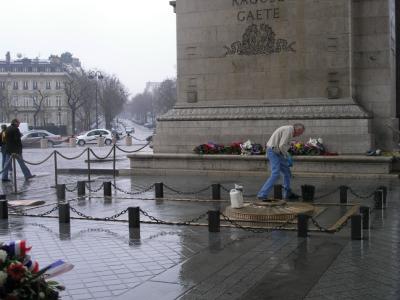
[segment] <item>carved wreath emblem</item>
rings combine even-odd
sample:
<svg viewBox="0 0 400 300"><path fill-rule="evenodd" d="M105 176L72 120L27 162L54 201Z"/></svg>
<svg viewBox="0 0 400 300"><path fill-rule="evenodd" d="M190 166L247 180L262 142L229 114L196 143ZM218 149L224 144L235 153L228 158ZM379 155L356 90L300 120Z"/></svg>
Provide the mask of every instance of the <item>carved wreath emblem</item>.
<svg viewBox="0 0 400 300"><path fill-rule="evenodd" d="M224 46L227 51L224 56L231 55L253 55L264 54L268 55L273 53L288 52L297 52L294 48L295 42L290 43L284 39L276 39L276 35L268 24L263 23L259 25L259 26L255 24L249 25L242 36L242 41L237 41L232 43L230 47Z"/></svg>

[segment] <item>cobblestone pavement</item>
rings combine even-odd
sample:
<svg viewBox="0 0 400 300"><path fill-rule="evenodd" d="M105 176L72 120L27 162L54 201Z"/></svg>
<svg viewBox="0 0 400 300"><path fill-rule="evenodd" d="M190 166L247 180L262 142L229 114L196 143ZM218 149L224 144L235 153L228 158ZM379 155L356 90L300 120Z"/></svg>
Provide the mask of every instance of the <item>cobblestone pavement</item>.
<svg viewBox="0 0 400 300"><path fill-rule="evenodd" d="M33 246L32 255L43 266L61 257L76 266L70 272L56 278L68 288L61 294L63 299L182 299L400 299L399 283L399 203L400 189L398 181L383 181L293 178L295 191L300 193L300 184L315 184L317 200L327 207L317 218L321 225L327 226L334 223L348 208L327 205L339 202L338 187L343 184L350 186L349 202L373 206L372 193L378 185L389 186L388 209L376 210L372 214L373 226L364 241L351 241L349 225L333 235L312 231L307 239L298 238L295 231L280 231L256 233L238 228L226 227L227 223L222 221L221 233L209 233L207 226L183 226L141 223L140 232L128 229L126 213L118 217L118 221L96 221L83 219L73 212L70 226L59 225L56 210L47 217L10 216L9 222L0 221L0 239L4 241L25 238ZM180 222L194 219L213 209L223 209L229 204L227 191L236 183L243 185L247 195L255 194L262 183L262 179L242 178L237 179L178 176L163 177L151 176L118 177L115 183L119 190L113 189L112 200L103 197L101 186L103 181L112 181L110 176L94 176L90 189L98 190L85 199L77 200L75 186L77 180L85 180L85 176L63 176L59 177L59 183L68 183L67 199L72 207L85 215L102 218L112 216L131 206L138 206L150 215L165 221ZM13 194L12 184L0 184L0 193L6 193L8 199L44 200L46 205L36 208L27 208L23 212L36 215L49 211L57 205L53 174L48 169L37 167L36 172L39 176L28 182L18 179L19 194ZM165 199L154 199L154 188L144 191L156 182L164 182ZM222 183L222 201L211 201L211 183ZM195 222L206 225L207 221L204 217ZM143 221L151 220L141 215ZM202 191L194 194L188 192Z"/></svg>

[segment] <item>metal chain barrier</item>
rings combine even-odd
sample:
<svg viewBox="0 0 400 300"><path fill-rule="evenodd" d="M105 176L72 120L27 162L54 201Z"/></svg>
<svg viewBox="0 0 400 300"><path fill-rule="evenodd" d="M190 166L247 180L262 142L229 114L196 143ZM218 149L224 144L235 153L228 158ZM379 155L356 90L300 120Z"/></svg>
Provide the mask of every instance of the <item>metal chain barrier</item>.
<svg viewBox="0 0 400 300"><path fill-rule="evenodd" d="M325 194L321 195L317 197L314 197L314 200L319 200L325 198L334 194L341 189L339 187L334 190Z"/></svg>
<svg viewBox="0 0 400 300"><path fill-rule="evenodd" d="M311 216L311 220L315 227L321 232L333 234L338 232L342 230L347 224L351 216L348 216L344 222L338 227L334 229L329 229L322 226L312 217Z"/></svg>
<svg viewBox="0 0 400 300"><path fill-rule="evenodd" d="M348 189L352 195L353 195L358 198L362 199L366 199L370 198L374 195L375 191L375 190L370 194L363 196L358 194L350 187L348 187Z"/></svg>
<svg viewBox="0 0 400 300"><path fill-rule="evenodd" d="M228 193L231 191L229 189L222 185L220 185L221 189L226 192Z"/></svg>
<svg viewBox="0 0 400 300"><path fill-rule="evenodd" d="M211 185L207 187L194 192L186 192L180 191L169 186L164 183L163 186L167 189L178 194L185 195L192 195L199 194L208 190L211 188Z"/></svg>
<svg viewBox="0 0 400 300"><path fill-rule="evenodd" d="M103 157L96 155L96 154L90 147L89 150L93 155L96 159L102 160L106 159L110 156L114 149L115 145L114 145L109 152L105 157Z"/></svg>
<svg viewBox="0 0 400 300"><path fill-rule="evenodd" d="M59 207L59 205L57 204L55 204L55 207L46 212L35 215L29 214L24 211L21 211L11 206L8 207L13 211L15 215L24 216L28 216L43 217L48 215L56 211ZM36 207L39 208L41 207ZM33 209L35 208L30 208Z"/></svg>
<svg viewBox="0 0 400 300"><path fill-rule="evenodd" d="M165 221L164 221L153 216L152 216L145 211L139 208L140 212L151 220L158 224L171 225L190 225L193 223L198 222L198 221L206 216L207 216L207 212L200 215L199 216L188 221L175 222Z"/></svg>
<svg viewBox="0 0 400 300"><path fill-rule="evenodd" d="M78 187L76 185L75 187L70 189L66 186L65 185L65 190L68 192L73 192L77 191Z"/></svg>
<svg viewBox="0 0 400 300"><path fill-rule="evenodd" d="M153 184L150 186L141 191L135 192L126 191L120 188L116 185L113 183L110 184L116 189L116 190L125 194L132 195L137 195L145 193L151 190L156 185L154 184Z"/></svg>
<svg viewBox="0 0 400 300"><path fill-rule="evenodd" d="M16 158L20 158L24 163L31 165L38 165L42 164L48 160L54 155L56 151L53 151L48 157L43 160L39 162L30 162L23 159L22 156L21 156L17 154L13 154Z"/></svg>
<svg viewBox="0 0 400 300"><path fill-rule="evenodd" d="M297 218L295 217L293 218L288 220L284 223L278 226L269 228L259 228L261 229L248 228L241 225L235 221L230 219L230 218L221 212L220 214L223 218L223 219L231 224L235 227L243 230L255 233L265 233L270 232L284 228L284 227L292 222Z"/></svg>
<svg viewBox="0 0 400 300"><path fill-rule="evenodd" d="M68 157L62 154L58 151L56 151L59 156L67 160L73 160L79 158L84 154L85 154L87 150L86 149L82 151L79 155L72 157Z"/></svg>
<svg viewBox="0 0 400 300"><path fill-rule="evenodd" d="M79 211L72 206L70 206L70 210L77 214L79 216L86 219L91 220L98 220L107 221L111 221L116 219L122 215L128 212L128 209L125 209L109 217L100 218L87 215Z"/></svg>
<svg viewBox="0 0 400 300"><path fill-rule="evenodd" d="M88 183L85 183L86 187L88 190L89 191L94 193L98 192L103 188L104 184L103 182L99 187L100 188L94 189L92 189Z"/></svg>
<svg viewBox="0 0 400 300"><path fill-rule="evenodd" d="M115 146L117 149L125 153L133 153L138 152L143 149L149 145L150 145L150 142L149 142L142 147L138 149L130 151L126 150L123 149L116 145Z"/></svg>

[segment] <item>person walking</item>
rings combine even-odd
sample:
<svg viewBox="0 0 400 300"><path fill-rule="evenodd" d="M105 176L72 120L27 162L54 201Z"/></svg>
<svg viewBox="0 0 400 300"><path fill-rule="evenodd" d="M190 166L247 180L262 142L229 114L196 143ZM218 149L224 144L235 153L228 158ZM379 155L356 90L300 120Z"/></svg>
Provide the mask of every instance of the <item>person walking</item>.
<svg viewBox="0 0 400 300"><path fill-rule="evenodd" d="M18 119L13 119L10 126L6 129L5 133L6 139L6 162L10 158L12 154L16 154L16 158L18 162L26 180L29 180L37 175L32 175L29 169L24 162L22 156L22 149L21 134L18 127L20 123ZM11 164L8 164L2 175L2 181L4 182L11 181L8 178L8 171L11 170Z"/></svg>
<svg viewBox="0 0 400 300"><path fill-rule="evenodd" d="M4 170L5 165L6 161L6 139L5 132L7 128L8 127L4 124L1 125L0 139L0 143L2 158L2 166L1 170Z"/></svg>
<svg viewBox="0 0 400 300"><path fill-rule="evenodd" d="M268 195L271 191L275 183L279 179L281 171L283 175L283 197L287 200L296 200L300 197L292 192L290 187L291 179L291 173L290 169L292 162L291 157L288 151L290 147L291 138L299 136L305 131L305 125L298 123L293 125L288 125L277 128L273 133L267 143L266 154L271 166L271 174L270 176L261 188L257 195L258 200L265 201L270 201Z"/></svg>

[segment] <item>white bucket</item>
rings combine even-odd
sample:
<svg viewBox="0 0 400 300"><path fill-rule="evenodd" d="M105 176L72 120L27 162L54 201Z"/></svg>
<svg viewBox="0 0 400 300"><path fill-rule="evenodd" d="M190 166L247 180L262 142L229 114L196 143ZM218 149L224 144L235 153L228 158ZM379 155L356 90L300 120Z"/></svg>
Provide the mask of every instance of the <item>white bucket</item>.
<svg viewBox="0 0 400 300"><path fill-rule="evenodd" d="M230 192L231 207L234 208L242 208L243 206L243 195L241 191L240 190L232 189Z"/></svg>

